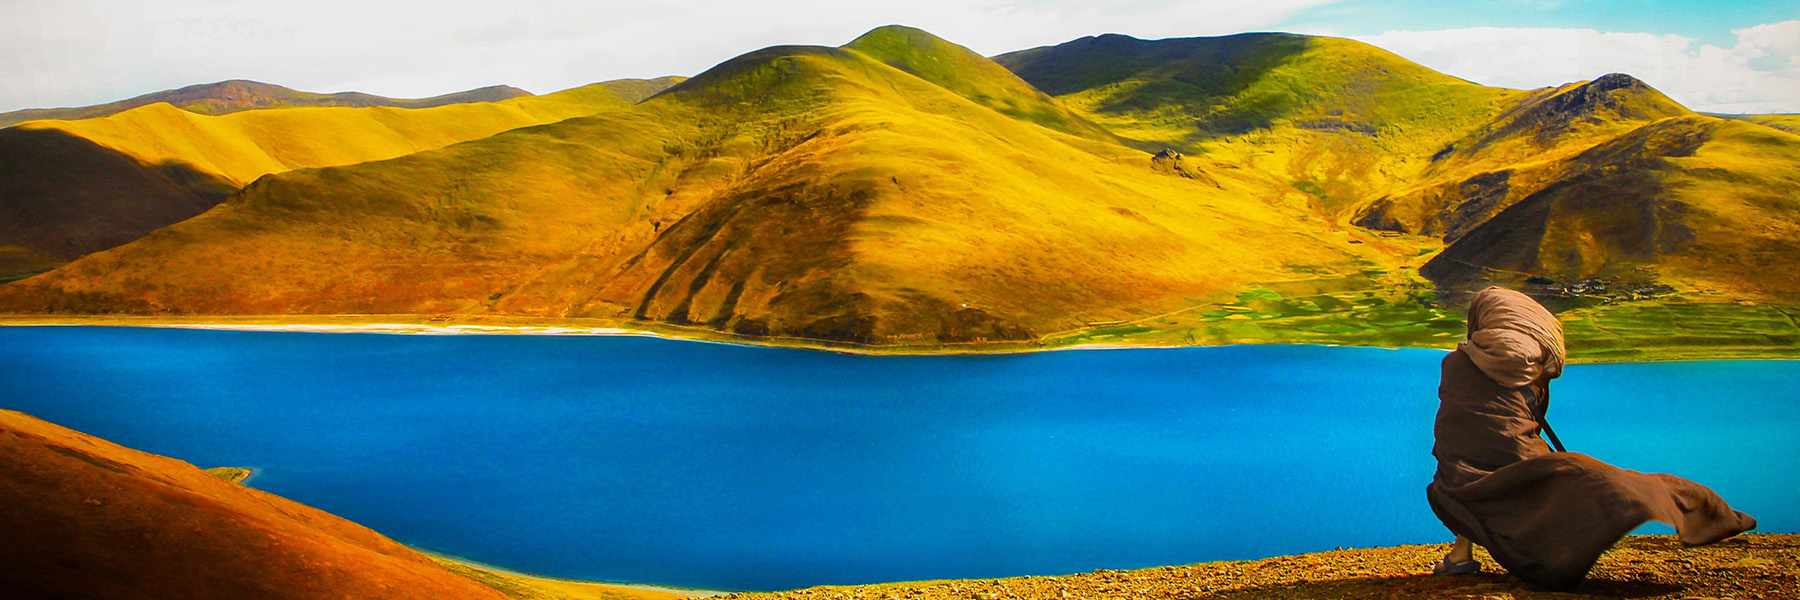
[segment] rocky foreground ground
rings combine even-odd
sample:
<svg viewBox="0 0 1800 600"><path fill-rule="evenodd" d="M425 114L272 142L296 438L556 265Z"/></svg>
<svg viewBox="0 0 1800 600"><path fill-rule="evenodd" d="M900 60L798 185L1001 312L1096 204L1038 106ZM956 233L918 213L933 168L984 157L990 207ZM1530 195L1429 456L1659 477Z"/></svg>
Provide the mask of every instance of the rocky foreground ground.
<svg viewBox="0 0 1800 600"><path fill-rule="evenodd" d="M1751 534L1701 548L1684 548L1671 536L1633 536L1606 554L1575 593L1554 593L1540 590L1504 573L1485 553L1479 554L1486 570L1468 576L1431 576L1430 565L1447 551L1448 544L1345 550L1286 557L1131 570L1105 570L1069 575L823 587L775 593L733 594L724 598L797 600L1072 599L1200 599L1263 600L1415 598L1427 599L1534 600L1589 598L1785 600L1800 599L1800 534Z"/></svg>

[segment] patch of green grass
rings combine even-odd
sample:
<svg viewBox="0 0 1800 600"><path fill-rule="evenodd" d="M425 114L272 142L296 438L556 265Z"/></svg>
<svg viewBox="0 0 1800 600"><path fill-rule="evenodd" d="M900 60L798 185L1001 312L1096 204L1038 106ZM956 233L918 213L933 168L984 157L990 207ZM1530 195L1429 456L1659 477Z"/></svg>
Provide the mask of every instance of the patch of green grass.
<svg viewBox="0 0 1800 600"><path fill-rule="evenodd" d="M242 483L251 477L256 472L252 469L239 467L216 467L205 469L205 472L229 483Z"/></svg>
<svg viewBox="0 0 1800 600"><path fill-rule="evenodd" d="M1109 133L1059 105L1003 67L977 53L915 28L894 25L877 28L859 37L844 47L928 81L956 94L1008 116L1074 135L1098 139L1112 139Z"/></svg>
<svg viewBox="0 0 1800 600"><path fill-rule="evenodd" d="M1465 330L1460 316L1438 305L1433 293L1415 288L1317 291L1321 288L1332 289L1358 280L1352 279L1277 283L1240 291L1227 300L1204 304L1153 319L1075 331L1046 339L1048 348L1087 343L1114 343L1138 345L1217 345L1251 343L1307 343L1391 347L1448 347L1460 340ZM1284 295L1272 286L1300 292L1306 295Z"/></svg>
<svg viewBox="0 0 1800 600"><path fill-rule="evenodd" d="M1291 185L1297 190L1307 194L1322 202L1326 202L1328 199L1327 192L1318 184L1313 181L1293 181Z"/></svg>
<svg viewBox="0 0 1800 600"><path fill-rule="evenodd" d="M1568 311L1560 315L1572 358L1576 360L1603 361L1800 357L1800 327L1796 327L1795 313L1800 313L1800 307L1774 305L1674 300L1670 301L1622 303Z"/></svg>
<svg viewBox="0 0 1800 600"><path fill-rule="evenodd" d="M1311 343L1362 346L1451 348L1465 337L1465 322L1458 309L1441 306L1430 291L1415 289L1357 291L1287 297L1263 287L1239 292L1233 300L1204 305L1163 318L1080 331L1046 340L1049 348L1090 342L1138 345L1216 345L1254 343ZM1800 306L1672 299L1613 303L1573 309L1559 314L1573 362L1596 362L1762 358L1800 358Z"/></svg>

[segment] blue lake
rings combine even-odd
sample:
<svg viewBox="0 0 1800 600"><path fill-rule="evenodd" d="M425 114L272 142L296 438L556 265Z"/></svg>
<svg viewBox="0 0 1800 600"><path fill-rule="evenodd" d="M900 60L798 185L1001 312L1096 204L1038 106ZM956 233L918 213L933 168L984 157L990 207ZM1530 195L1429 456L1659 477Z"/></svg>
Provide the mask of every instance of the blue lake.
<svg viewBox="0 0 1800 600"><path fill-rule="evenodd" d="M240 332L100 327L0 327L0 405L123 444L208 466L259 466L256 486L352 519L408 544L520 570L556 576L754 590L882 581L1048 574L1256 557L1349 547L1449 541L1425 502L1440 351L1293 346L1087 351L960 357L870 357L629 337L441 336ZM1770 531L1800 530L1800 361L1731 361L1571 366L1557 386L1551 420L1569 447L1626 468L1683 475L1711 487Z"/></svg>

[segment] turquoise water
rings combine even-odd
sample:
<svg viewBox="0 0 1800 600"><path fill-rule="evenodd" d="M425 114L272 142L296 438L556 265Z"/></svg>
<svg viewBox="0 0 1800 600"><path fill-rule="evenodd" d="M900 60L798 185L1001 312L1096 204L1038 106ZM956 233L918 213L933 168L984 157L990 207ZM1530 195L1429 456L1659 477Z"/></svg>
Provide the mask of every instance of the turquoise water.
<svg viewBox="0 0 1800 600"><path fill-rule="evenodd" d="M729 589L780 589L823 584L1062 573L1267 556L1348 547L1448 541L1423 498L1435 462L1429 454L1440 351L1290 346L1093 351L962 357L872 357L625 337L425 336L237 332L97 327L0 327L0 405L124 444L206 466L259 466L256 486L341 515L409 544L526 571L565 577L649 582ZM1800 361L1736 361L1572 366L1557 387L1551 418L1568 446L1626 468L1680 474L1710 486L1772 531L1800 530Z"/></svg>

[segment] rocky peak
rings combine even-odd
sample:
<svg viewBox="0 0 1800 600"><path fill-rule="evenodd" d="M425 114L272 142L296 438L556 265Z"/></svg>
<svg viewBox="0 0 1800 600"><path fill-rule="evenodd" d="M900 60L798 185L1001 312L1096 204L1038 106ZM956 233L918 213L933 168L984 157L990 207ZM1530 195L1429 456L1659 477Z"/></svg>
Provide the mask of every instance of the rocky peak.
<svg viewBox="0 0 1800 600"><path fill-rule="evenodd" d="M1153 170L1190 179L1194 178L1194 173L1185 163L1183 154L1167 147L1152 156L1151 165Z"/></svg>

